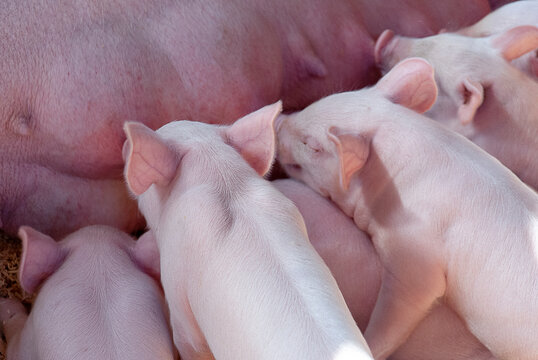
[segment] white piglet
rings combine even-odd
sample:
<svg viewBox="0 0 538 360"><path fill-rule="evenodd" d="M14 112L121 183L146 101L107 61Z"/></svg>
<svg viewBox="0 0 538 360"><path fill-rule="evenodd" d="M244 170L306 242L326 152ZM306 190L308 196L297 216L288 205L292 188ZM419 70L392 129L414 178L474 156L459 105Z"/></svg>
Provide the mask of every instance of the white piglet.
<svg viewBox="0 0 538 360"><path fill-rule="evenodd" d="M467 36L476 37L483 37L501 33L518 26L527 25L538 26L538 1L532 0L520 0L505 5L487 15L479 21L471 26L461 29L457 33ZM533 50L511 61L514 66L538 80L538 49Z"/></svg>
<svg viewBox="0 0 538 360"><path fill-rule="evenodd" d="M388 31L382 34L376 44L376 58L383 69L387 71L397 64L400 60L410 57L423 57L435 68L435 76L439 90L439 95L435 103L426 115L440 122L465 136L495 157L533 188L538 190L538 163L535 158L538 151L538 82L527 76L508 62L531 50L538 49L538 28L533 26L519 26L491 36L482 38L475 38L449 33L440 34L424 38L410 38L397 36Z"/></svg>
<svg viewBox="0 0 538 360"><path fill-rule="evenodd" d="M145 237L135 242L129 235L111 227L98 225L82 228L58 242L46 235L26 226L20 227L19 234L24 244L19 275L21 285L26 292L39 292L28 316L22 304L10 299L0 299L0 328L8 340L7 360L90 360L99 359L122 360L134 359L147 360L159 359L168 360L178 359L172 340L162 290L156 280L159 270L157 248L151 238Z"/></svg>
<svg viewBox="0 0 538 360"><path fill-rule="evenodd" d="M125 174L130 189L137 197L140 208L157 240L161 256L161 279L170 311L174 340L183 359L249 360L254 359L371 359L370 352L346 305L333 277L309 242L302 217L293 203L260 176L268 171L274 158L275 138L273 123L282 106L277 103L261 109L240 119L231 126L217 126L187 121L178 121L167 124L155 132L139 123L126 123L127 140L124 146Z"/></svg>
<svg viewBox="0 0 538 360"><path fill-rule="evenodd" d="M534 360L538 358L538 225L538 195L495 159L461 136L420 115L434 103L437 93L432 67L422 59L408 59L397 65L372 88L330 96L315 103L300 112L278 118L278 158L288 173L334 201L347 215L352 217L359 228L369 234L383 265L381 290L365 333L365 337L376 359L385 359L403 342L437 302L444 302L458 313L473 334L499 359Z"/></svg>

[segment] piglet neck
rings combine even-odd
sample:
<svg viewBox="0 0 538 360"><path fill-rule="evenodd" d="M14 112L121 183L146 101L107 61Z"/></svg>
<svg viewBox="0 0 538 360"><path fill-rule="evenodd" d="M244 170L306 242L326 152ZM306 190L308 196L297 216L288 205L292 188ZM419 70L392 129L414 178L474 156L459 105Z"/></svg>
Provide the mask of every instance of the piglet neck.
<svg viewBox="0 0 538 360"><path fill-rule="evenodd" d="M407 216L407 212L401 201L399 192L404 190L412 182L407 175L410 164L409 159L416 155L417 151L427 153L430 144L421 140L415 141L422 132L428 130L422 129L423 125L429 129L429 121L417 121L420 116L413 112L409 112L410 117L406 118L404 109L400 109L400 117L397 122L391 120L379 123L372 139L368 159L364 167L355 174L346 193L346 198L341 199L341 207L348 215L352 217L359 228L372 236L380 229L393 223L397 223Z"/></svg>
<svg viewBox="0 0 538 360"><path fill-rule="evenodd" d="M506 109L506 113L509 114L514 121L523 122L527 123L536 121L536 117L538 113L538 102L536 101L538 92L538 83L517 69L510 67L506 73L502 73L506 76L499 76L499 80L492 83L492 88L498 96L498 99L502 99L502 106Z"/></svg>
<svg viewBox="0 0 538 360"><path fill-rule="evenodd" d="M508 167L525 182L535 188L538 186L536 182L538 176L535 164L535 151L529 151L522 153L521 149L538 149L538 131L535 124L538 119L538 103L535 98L538 93L538 83L520 73L514 69L514 74L510 74L510 79L495 82L490 87L485 89L485 102L479 109L472 124L472 131L469 138L495 157ZM494 139L506 139L502 147ZM513 76L518 76L517 72L521 77L516 83Z"/></svg>
<svg viewBox="0 0 538 360"><path fill-rule="evenodd" d="M368 161L364 166L352 179L347 191L331 194L332 199L346 215L354 219L354 221L359 228L364 231L370 233L372 223L370 221L376 217L375 210L379 207L379 203L384 198L384 194L391 185L391 179L389 174L375 150L376 149L372 149Z"/></svg>

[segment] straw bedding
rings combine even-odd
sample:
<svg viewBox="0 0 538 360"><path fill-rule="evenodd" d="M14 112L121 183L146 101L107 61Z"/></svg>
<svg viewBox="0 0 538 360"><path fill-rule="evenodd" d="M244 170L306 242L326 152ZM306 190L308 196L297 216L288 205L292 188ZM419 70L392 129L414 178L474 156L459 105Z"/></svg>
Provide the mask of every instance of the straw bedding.
<svg viewBox="0 0 538 360"><path fill-rule="evenodd" d="M21 250L21 243L18 238L9 236L0 230L0 297L7 297L21 300L28 308L31 305L32 297L24 292L20 287L17 280L17 273L19 265ZM1 339L0 344L0 360L5 360L4 349L5 351L5 344L4 339Z"/></svg>

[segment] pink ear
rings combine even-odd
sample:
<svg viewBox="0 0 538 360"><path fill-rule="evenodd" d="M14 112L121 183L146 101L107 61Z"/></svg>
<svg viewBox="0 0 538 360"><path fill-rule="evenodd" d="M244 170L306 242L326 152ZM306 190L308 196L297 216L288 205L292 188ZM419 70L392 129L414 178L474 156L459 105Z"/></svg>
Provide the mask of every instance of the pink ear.
<svg viewBox="0 0 538 360"><path fill-rule="evenodd" d="M434 74L432 66L425 60L420 58L408 58L399 63L378 82L375 88L379 90L390 100L395 103L400 104L419 113L422 113L430 109L435 102L437 97L437 87L434 78Z"/></svg>
<svg viewBox="0 0 538 360"><path fill-rule="evenodd" d="M385 29L380 35L376 41L374 48L374 58L377 65L382 65L383 59L387 54L385 54L389 51L387 45L393 40L395 35L393 31L389 29Z"/></svg>
<svg viewBox="0 0 538 360"><path fill-rule="evenodd" d="M137 196L145 192L152 184L156 184L160 186L166 186L175 176L179 162L179 159L176 153L157 133L141 123L131 122L127 122L124 126L124 130L127 136L123 149L123 156L126 163L125 168L125 177L130 190Z"/></svg>
<svg viewBox="0 0 538 360"><path fill-rule="evenodd" d="M334 126L329 128L328 133L328 137L336 146L340 163L340 176L341 186L344 191L348 190L352 176L363 167L367 160L369 153L369 141L364 135L350 133L337 127Z"/></svg>
<svg viewBox="0 0 538 360"><path fill-rule="evenodd" d="M235 148L250 165L255 170L262 176L268 172L274 159L275 151L275 132L273 125L275 119L280 113L282 109L282 104L281 101L264 107L238 120L225 130L226 142Z"/></svg>
<svg viewBox="0 0 538 360"><path fill-rule="evenodd" d="M538 28L533 26L520 26L511 29L499 35L494 36L491 41L493 46L500 51L502 56L508 61L511 61L529 52L538 48Z"/></svg>
<svg viewBox="0 0 538 360"><path fill-rule="evenodd" d="M21 263L19 273L19 280L22 287L26 292L33 293L40 284L49 276L63 263L66 253L52 238L39 232L28 226L23 226L19 228L18 235L21 238L23 247Z"/></svg>
<svg viewBox="0 0 538 360"><path fill-rule="evenodd" d="M160 255L155 236L153 231L149 230L138 239L132 251L133 259L142 270L154 278L159 279L160 277Z"/></svg>
<svg viewBox="0 0 538 360"><path fill-rule="evenodd" d="M475 114L477 110L481 105L483 101L484 97L484 90L482 85L478 82L466 78L462 83L459 90L461 94L462 99L462 103L458 107L458 117L462 125L466 125L471 123L474 118Z"/></svg>
<svg viewBox="0 0 538 360"><path fill-rule="evenodd" d="M531 71L532 74L536 77L538 77L538 51L537 49L535 53L529 60L530 64L529 67ZM0 229L1 227L1 222L0 224Z"/></svg>

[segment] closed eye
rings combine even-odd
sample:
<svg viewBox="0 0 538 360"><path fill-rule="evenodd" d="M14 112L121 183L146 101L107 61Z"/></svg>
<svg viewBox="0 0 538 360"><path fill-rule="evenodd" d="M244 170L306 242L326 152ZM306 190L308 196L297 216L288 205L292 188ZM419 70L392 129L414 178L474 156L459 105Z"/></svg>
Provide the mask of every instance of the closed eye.
<svg viewBox="0 0 538 360"><path fill-rule="evenodd" d="M302 143L306 146L312 151L316 153L318 153L322 151L322 147L316 142L303 140Z"/></svg>

